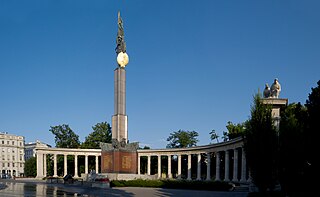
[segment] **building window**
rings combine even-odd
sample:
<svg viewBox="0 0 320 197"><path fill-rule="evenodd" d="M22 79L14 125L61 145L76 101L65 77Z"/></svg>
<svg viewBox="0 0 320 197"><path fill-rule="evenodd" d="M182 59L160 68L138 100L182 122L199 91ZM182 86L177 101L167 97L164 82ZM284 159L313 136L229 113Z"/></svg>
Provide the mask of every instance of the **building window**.
<svg viewBox="0 0 320 197"><path fill-rule="evenodd" d="M4 141L2 141L2 144L4 144Z"/></svg>
<svg viewBox="0 0 320 197"><path fill-rule="evenodd" d="M22 163L20 163L20 167L22 167Z"/></svg>
<svg viewBox="0 0 320 197"><path fill-rule="evenodd" d="M12 141L12 145L14 145L14 141Z"/></svg>
<svg viewBox="0 0 320 197"><path fill-rule="evenodd" d="M20 146L22 146L22 143L20 141Z"/></svg>
<svg viewBox="0 0 320 197"><path fill-rule="evenodd" d="M7 141L8 146L9 145L9 141Z"/></svg>
<svg viewBox="0 0 320 197"><path fill-rule="evenodd" d="M3 163L2 167L5 167L5 163Z"/></svg>
<svg viewBox="0 0 320 197"><path fill-rule="evenodd" d="M8 167L10 167L10 163L8 163Z"/></svg>
<svg viewBox="0 0 320 197"><path fill-rule="evenodd" d="M15 165L16 164L12 163L12 167L15 167Z"/></svg>
<svg viewBox="0 0 320 197"><path fill-rule="evenodd" d="M12 156L12 160L14 161L15 160L15 156Z"/></svg>

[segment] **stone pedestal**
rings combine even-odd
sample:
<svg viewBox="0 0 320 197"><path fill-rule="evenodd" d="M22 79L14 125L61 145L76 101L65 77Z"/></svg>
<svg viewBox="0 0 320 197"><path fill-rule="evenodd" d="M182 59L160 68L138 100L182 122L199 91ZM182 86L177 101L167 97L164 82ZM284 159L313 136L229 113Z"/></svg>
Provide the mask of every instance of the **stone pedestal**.
<svg viewBox="0 0 320 197"><path fill-rule="evenodd" d="M287 105L288 103L288 99L276 98L264 98L262 99L261 99L263 104L272 105L272 116L274 120L274 123L277 129L278 130L279 130L280 118L280 112L281 108Z"/></svg>
<svg viewBox="0 0 320 197"><path fill-rule="evenodd" d="M111 144L101 143L101 150L102 148L101 157L101 172L104 173L120 173L137 174L138 155L137 151L138 145L138 143L123 144L118 146L119 145Z"/></svg>

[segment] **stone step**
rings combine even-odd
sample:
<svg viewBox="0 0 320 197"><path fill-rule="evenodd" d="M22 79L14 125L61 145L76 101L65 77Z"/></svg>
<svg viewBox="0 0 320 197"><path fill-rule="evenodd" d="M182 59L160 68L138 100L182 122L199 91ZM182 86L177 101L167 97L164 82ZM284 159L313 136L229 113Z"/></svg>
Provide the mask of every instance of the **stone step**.
<svg viewBox="0 0 320 197"><path fill-rule="evenodd" d="M248 192L249 191L249 187L247 186L235 186L233 191L239 191Z"/></svg>

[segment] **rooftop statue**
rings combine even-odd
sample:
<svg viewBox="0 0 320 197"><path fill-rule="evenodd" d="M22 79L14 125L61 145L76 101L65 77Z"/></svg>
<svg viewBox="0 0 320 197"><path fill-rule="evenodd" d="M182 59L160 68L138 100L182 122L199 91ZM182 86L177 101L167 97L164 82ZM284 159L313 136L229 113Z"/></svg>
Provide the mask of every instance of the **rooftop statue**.
<svg viewBox="0 0 320 197"><path fill-rule="evenodd" d="M265 85L264 93L263 91L264 98L269 98L271 94L270 88L267 82Z"/></svg>
<svg viewBox="0 0 320 197"><path fill-rule="evenodd" d="M268 84L268 83L265 84L265 88L263 92L264 99L265 98L279 98L279 95L281 91L281 87L280 82L279 84L277 77L275 80L274 78L274 82L271 87L271 89Z"/></svg>
<svg viewBox="0 0 320 197"><path fill-rule="evenodd" d="M274 78L274 83L272 84L271 88L270 92L271 90L271 97L274 98L279 98L279 95L281 91L281 87L280 82L279 84L277 77L275 80Z"/></svg>

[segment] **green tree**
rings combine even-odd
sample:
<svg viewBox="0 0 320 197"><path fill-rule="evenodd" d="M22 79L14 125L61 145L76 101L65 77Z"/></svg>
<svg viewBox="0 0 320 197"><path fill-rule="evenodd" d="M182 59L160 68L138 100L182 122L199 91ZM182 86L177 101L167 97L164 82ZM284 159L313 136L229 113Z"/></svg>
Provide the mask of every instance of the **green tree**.
<svg viewBox="0 0 320 197"><path fill-rule="evenodd" d="M320 121L320 79L317 83L318 86L314 88L311 88L311 92L309 95L305 105L307 107L308 117L308 129L306 129L305 140L306 158L305 171L307 176L306 179L308 180L316 180L320 175L320 162L318 156L318 144L320 125L319 123ZM316 189L318 186L316 182L315 181L311 181L310 184L310 189Z"/></svg>
<svg viewBox="0 0 320 197"><path fill-rule="evenodd" d="M224 142L228 141L228 132L224 131L223 134L222 138Z"/></svg>
<svg viewBox="0 0 320 197"><path fill-rule="evenodd" d="M80 146L79 136L75 134L69 126L70 125L62 124L64 125L52 126L51 126L49 131L53 134L55 135L55 139L56 147L59 148L79 148Z"/></svg>
<svg viewBox="0 0 320 197"><path fill-rule="evenodd" d="M307 118L307 112L306 108L299 103L297 104L293 103L288 105L285 109L281 111L281 119L279 135L279 178L282 190L289 196L303 187L301 187L305 181L305 178L303 177L304 171L305 156L304 143L304 134L306 128Z"/></svg>
<svg viewBox="0 0 320 197"><path fill-rule="evenodd" d="M219 138L218 140L219 137L214 129L209 133L210 135L210 137L211 141L212 141L216 139L218 144L219 142Z"/></svg>
<svg viewBox="0 0 320 197"><path fill-rule="evenodd" d="M245 128L245 123L242 123L234 124L230 121L228 121L227 124L226 129L227 127L228 132L227 137L228 135L228 140L231 140L238 137L243 136Z"/></svg>
<svg viewBox="0 0 320 197"><path fill-rule="evenodd" d="M96 125L92 127L93 131L93 132L88 135L85 139L84 143L81 144L81 148L92 149L99 149L100 147L100 142L107 143L111 143L111 127L109 123L105 122L100 122L102 123L97 123Z"/></svg>
<svg viewBox="0 0 320 197"><path fill-rule="evenodd" d="M25 176L28 177L36 177L37 172L36 165L36 157L33 157L29 158L29 159L25 161L24 172Z"/></svg>
<svg viewBox="0 0 320 197"><path fill-rule="evenodd" d="M195 146L198 141L197 137L198 135L199 134L195 131L189 131L179 130L179 131L171 133L170 132L170 136L166 139L169 143L167 146L167 148L183 148Z"/></svg>
<svg viewBox="0 0 320 197"><path fill-rule="evenodd" d="M254 96L254 102L251 108L251 116L249 120L246 124L244 143L244 145L247 161L248 166L251 173L252 180L254 184L258 187L259 191L264 192L268 189L273 189L277 178L276 174L277 170L277 153L278 149L277 136L277 132L273 124L272 116L271 111L271 106L266 105L262 103L260 94L259 93Z"/></svg>

